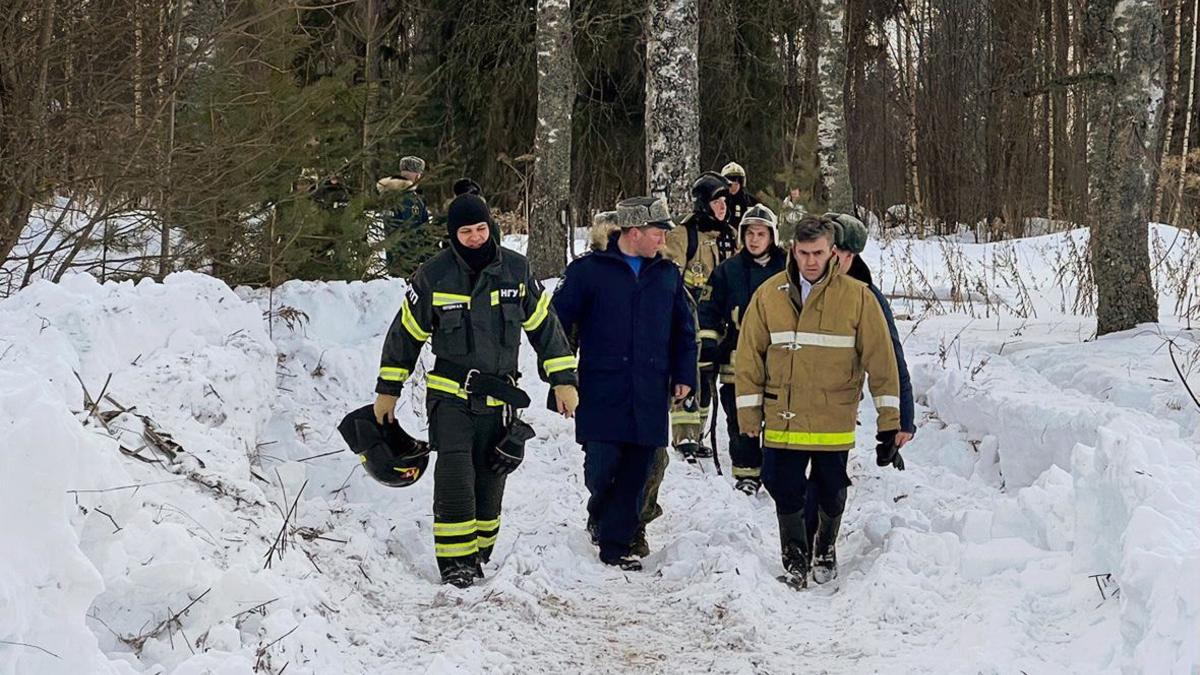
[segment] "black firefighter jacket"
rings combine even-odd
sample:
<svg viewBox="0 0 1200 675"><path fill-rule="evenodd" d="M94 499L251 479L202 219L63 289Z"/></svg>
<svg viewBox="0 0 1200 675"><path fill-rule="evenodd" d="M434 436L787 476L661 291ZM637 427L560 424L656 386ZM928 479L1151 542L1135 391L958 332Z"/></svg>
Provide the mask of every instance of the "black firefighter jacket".
<svg viewBox="0 0 1200 675"><path fill-rule="evenodd" d="M444 361L457 365L453 370L472 369L491 375L516 376L522 330L539 355L539 369L552 385L576 384L576 360L550 304L550 297L530 275L527 259L519 253L498 246L498 257L478 275L478 281L472 286L469 269L452 247L444 249L420 267L414 275L400 309L387 333L375 392L399 396L403 383L410 375L425 341L430 339L437 362L427 377L428 395L468 399L459 379L445 375ZM488 400L488 405L500 407L500 401Z"/></svg>

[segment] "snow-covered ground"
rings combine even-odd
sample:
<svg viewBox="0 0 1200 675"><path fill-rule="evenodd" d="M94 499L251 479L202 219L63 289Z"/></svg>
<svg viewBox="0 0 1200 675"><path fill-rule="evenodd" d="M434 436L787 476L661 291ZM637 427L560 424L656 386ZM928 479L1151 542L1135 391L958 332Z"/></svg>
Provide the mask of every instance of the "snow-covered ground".
<svg viewBox="0 0 1200 675"><path fill-rule="evenodd" d="M794 593L779 584L777 529L770 497L747 498L708 468L671 464L661 498L667 515L652 524L646 572L625 574L599 564L583 530L585 490L571 423L536 407L526 415L539 431L524 465L509 481L499 546L482 585L464 591L439 585L432 549L431 479L394 491L367 479L333 428L343 414L370 401L382 336L402 298L403 281L286 285L274 292L237 290L199 274L176 274L163 283L99 284L86 275L35 284L0 304L0 673L355 673L706 672L1195 673L1200 661L1200 410L1180 384L1171 356L1200 392L1200 339L1172 311L1184 286L1171 287L1197 238L1162 246L1163 324L1090 341L1094 320L1068 314L1075 285L1057 283L1085 232L988 245L895 241L866 253L882 289L895 295L940 300L895 299L918 400L919 434L905 450L907 472L876 468L871 451L874 413L867 403L840 548L841 590ZM544 384L525 379L534 401L545 400ZM1153 237L1170 244L1175 231L1156 227ZM524 372L536 372L531 351L524 351ZM1002 273L1015 264L1021 284Z"/></svg>

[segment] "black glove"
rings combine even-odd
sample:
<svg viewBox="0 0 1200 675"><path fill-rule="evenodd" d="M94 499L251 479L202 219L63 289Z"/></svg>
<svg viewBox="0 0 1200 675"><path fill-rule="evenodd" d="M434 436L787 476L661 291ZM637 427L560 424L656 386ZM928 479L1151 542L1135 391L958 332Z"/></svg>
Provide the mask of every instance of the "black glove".
<svg viewBox="0 0 1200 675"><path fill-rule="evenodd" d="M902 471L906 468L903 459L896 444L897 430L877 432L876 438L878 442L876 449L877 456L876 460L877 466L884 466L891 465L898 470Z"/></svg>
<svg viewBox="0 0 1200 675"><path fill-rule="evenodd" d="M493 472L503 475L510 473L519 467L523 460L525 442L534 437L535 433L532 427L518 418L513 418L505 436L492 450L490 454L490 468Z"/></svg>

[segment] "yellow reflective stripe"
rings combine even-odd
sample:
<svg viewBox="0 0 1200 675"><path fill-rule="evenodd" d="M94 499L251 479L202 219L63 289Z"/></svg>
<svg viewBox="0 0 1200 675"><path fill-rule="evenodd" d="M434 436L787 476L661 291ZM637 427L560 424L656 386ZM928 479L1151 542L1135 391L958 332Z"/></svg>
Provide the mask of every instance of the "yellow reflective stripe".
<svg viewBox="0 0 1200 675"><path fill-rule="evenodd" d="M459 397L465 399L467 398L467 394L461 391L461 386L452 380L437 375L427 374L427 388L451 394Z"/></svg>
<svg viewBox="0 0 1200 675"><path fill-rule="evenodd" d="M430 332L424 330L420 325L412 311L412 310L407 298L402 302L401 317L402 324L412 337L419 342L424 342L431 336Z"/></svg>
<svg viewBox="0 0 1200 675"><path fill-rule="evenodd" d="M470 541L472 542L457 544L435 544L435 553L436 557L461 557L471 555L477 553L478 549L477 541Z"/></svg>
<svg viewBox="0 0 1200 675"><path fill-rule="evenodd" d="M828 446L851 445L855 443L855 431L843 432L792 432L767 429L764 435L765 442L788 445Z"/></svg>
<svg viewBox="0 0 1200 675"><path fill-rule="evenodd" d="M490 301L491 306L496 306L500 304L500 296L498 290L493 290L490 295Z"/></svg>
<svg viewBox="0 0 1200 675"><path fill-rule="evenodd" d="M701 272L696 272L688 270L684 274L684 280L686 285L693 286L701 286L705 285L707 279L707 275Z"/></svg>
<svg viewBox="0 0 1200 675"><path fill-rule="evenodd" d="M682 411L678 412L672 412L670 415L670 420L672 424L698 424L702 422L702 418L700 412L691 412Z"/></svg>
<svg viewBox="0 0 1200 675"><path fill-rule="evenodd" d="M526 286L523 282L519 284L519 296L521 297L525 297L526 293Z"/></svg>
<svg viewBox="0 0 1200 675"><path fill-rule="evenodd" d="M547 292L542 294L533 313L522 325L524 331L533 331L540 327L548 315L549 311L550 299L551 294Z"/></svg>
<svg viewBox="0 0 1200 675"><path fill-rule="evenodd" d="M499 518L492 520L476 520L477 531L489 531L498 529L500 525L500 519Z"/></svg>
<svg viewBox="0 0 1200 675"><path fill-rule="evenodd" d="M570 356L559 357L546 360L543 364L545 370L547 374L551 374L562 371L577 368L578 366L577 358L574 355Z"/></svg>
<svg viewBox="0 0 1200 675"><path fill-rule="evenodd" d="M493 536L485 537L477 537L476 543L478 548L483 548L493 546L497 542L498 534Z"/></svg>
<svg viewBox="0 0 1200 675"><path fill-rule="evenodd" d="M465 400L469 398L467 393L463 391L460 383L454 381L444 377L432 374L428 374L426 383L428 389L444 392ZM498 407L506 405L503 401L498 400L488 396L486 399L486 405L492 407Z"/></svg>
<svg viewBox="0 0 1200 675"><path fill-rule="evenodd" d="M699 331L698 336L701 340L705 339L720 340L720 335L716 330L708 329L703 329Z"/></svg>
<svg viewBox="0 0 1200 675"><path fill-rule="evenodd" d="M477 521L472 520L453 523L434 522L433 529L435 536L456 536L474 534L477 529Z"/></svg>
<svg viewBox="0 0 1200 675"><path fill-rule="evenodd" d="M471 297L467 295L439 292L434 292L432 300L433 306L437 307L454 304L463 303L470 305Z"/></svg>
<svg viewBox="0 0 1200 675"><path fill-rule="evenodd" d="M738 478L744 478L751 477L756 478L761 476L761 468L750 468L733 466L732 473L733 477Z"/></svg>
<svg viewBox="0 0 1200 675"><path fill-rule="evenodd" d="M403 382L408 378L410 371L407 369L395 367L380 367L379 378L386 381Z"/></svg>

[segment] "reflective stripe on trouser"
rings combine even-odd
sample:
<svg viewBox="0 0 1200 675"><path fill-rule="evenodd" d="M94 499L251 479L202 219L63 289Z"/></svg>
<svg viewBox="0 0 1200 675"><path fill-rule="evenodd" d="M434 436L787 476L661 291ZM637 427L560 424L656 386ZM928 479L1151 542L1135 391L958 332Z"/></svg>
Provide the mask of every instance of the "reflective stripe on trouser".
<svg viewBox="0 0 1200 675"><path fill-rule="evenodd" d="M741 435L738 424L735 386L731 383L720 386L719 398L727 423L730 457L733 465L732 474L735 478L761 477L762 452L760 439Z"/></svg>
<svg viewBox="0 0 1200 675"><path fill-rule="evenodd" d="M490 452L504 435L504 417L499 411L471 412L466 402L442 397L431 397L427 400L430 442L436 457L434 469L434 526L435 554L442 574L457 566L474 564L479 558L486 562L496 540L506 476L490 471Z"/></svg>
<svg viewBox="0 0 1200 675"><path fill-rule="evenodd" d="M669 455L668 450L664 447L655 449L653 459L643 495L640 516L640 520L642 527L662 515L663 511L658 502L658 494L664 478L666 468L669 462Z"/></svg>
<svg viewBox="0 0 1200 675"><path fill-rule="evenodd" d="M676 447L684 443L700 443L706 432L709 415L711 411L712 394L710 380L707 376L701 376L701 382L698 410L692 411L685 410L682 403L673 405L671 409L670 417L672 430L672 443Z"/></svg>

